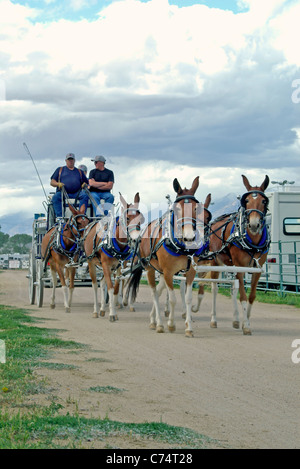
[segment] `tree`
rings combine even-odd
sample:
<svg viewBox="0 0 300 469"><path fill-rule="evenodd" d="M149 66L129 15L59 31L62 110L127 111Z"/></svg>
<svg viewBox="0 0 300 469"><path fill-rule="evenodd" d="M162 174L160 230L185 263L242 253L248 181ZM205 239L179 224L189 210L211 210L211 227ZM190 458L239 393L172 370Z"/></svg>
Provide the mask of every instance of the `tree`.
<svg viewBox="0 0 300 469"><path fill-rule="evenodd" d="M1 231L0 232L0 249L7 243L9 239L9 235L4 233ZM0 225L0 230L1 230L1 226Z"/></svg>
<svg viewBox="0 0 300 469"><path fill-rule="evenodd" d="M24 234L17 234L11 237L10 237L8 242L6 243L6 247L9 247L9 252L13 252L21 254L27 254L32 241L32 237L30 235Z"/></svg>

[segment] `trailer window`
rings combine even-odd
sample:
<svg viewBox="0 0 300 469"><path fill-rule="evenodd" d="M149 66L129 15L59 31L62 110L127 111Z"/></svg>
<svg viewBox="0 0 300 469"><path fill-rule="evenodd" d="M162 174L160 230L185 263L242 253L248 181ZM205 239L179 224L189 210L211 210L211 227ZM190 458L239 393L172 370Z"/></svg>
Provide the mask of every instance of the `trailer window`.
<svg viewBox="0 0 300 469"><path fill-rule="evenodd" d="M283 221L283 230L285 235L300 235L300 218L285 218Z"/></svg>

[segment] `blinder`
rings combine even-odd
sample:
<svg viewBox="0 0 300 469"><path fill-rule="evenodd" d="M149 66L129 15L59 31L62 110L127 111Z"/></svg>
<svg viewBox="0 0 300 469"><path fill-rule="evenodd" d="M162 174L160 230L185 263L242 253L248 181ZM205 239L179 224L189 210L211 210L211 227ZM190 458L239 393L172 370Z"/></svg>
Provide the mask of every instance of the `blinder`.
<svg viewBox="0 0 300 469"><path fill-rule="evenodd" d="M265 193L259 190L254 190L244 193L240 200L241 207L245 209L246 211L246 204L247 204L246 200L248 196L252 194L255 198L255 194L257 195L261 195L265 200L266 204L265 202L264 215L265 215L268 209L269 200Z"/></svg>

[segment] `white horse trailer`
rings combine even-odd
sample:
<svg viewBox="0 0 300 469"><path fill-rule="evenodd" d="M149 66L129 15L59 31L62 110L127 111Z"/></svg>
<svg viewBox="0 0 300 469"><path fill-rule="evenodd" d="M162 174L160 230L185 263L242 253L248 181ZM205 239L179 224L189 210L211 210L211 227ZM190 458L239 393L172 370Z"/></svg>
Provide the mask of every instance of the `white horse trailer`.
<svg viewBox="0 0 300 469"><path fill-rule="evenodd" d="M260 281L267 285L267 288L286 289L300 292L300 187L288 186L282 191L275 191L267 194L269 198L269 212L267 216L267 223L269 227L271 239L271 243L268 255L267 261L264 266Z"/></svg>

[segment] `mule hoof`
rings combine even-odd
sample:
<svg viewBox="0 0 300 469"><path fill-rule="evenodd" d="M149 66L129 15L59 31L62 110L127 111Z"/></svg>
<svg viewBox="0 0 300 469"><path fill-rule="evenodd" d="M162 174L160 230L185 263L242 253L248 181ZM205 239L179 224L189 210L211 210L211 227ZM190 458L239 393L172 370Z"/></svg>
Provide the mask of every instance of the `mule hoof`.
<svg viewBox="0 0 300 469"><path fill-rule="evenodd" d="M115 322L117 320L117 316L113 315L111 316L109 316L109 321L111 322Z"/></svg>
<svg viewBox="0 0 300 469"><path fill-rule="evenodd" d="M92 316L94 318L98 318L99 316L97 312L94 312Z"/></svg>
<svg viewBox="0 0 300 469"><path fill-rule="evenodd" d="M233 321L233 328L238 329L240 328L240 324L239 321Z"/></svg>
<svg viewBox="0 0 300 469"><path fill-rule="evenodd" d="M182 318L185 319L186 319L186 313L182 313Z"/></svg>
<svg viewBox="0 0 300 469"><path fill-rule="evenodd" d="M66 307L65 310L66 313L71 313L71 308L70 307Z"/></svg>
<svg viewBox="0 0 300 469"><path fill-rule="evenodd" d="M250 328L245 328L247 327L243 328L243 335L252 335L252 332Z"/></svg>
<svg viewBox="0 0 300 469"><path fill-rule="evenodd" d="M165 316L165 317L169 317L170 311L167 310L164 312Z"/></svg>
<svg viewBox="0 0 300 469"><path fill-rule="evenodd" d="M211 321L210 323L210 327L213 328L217 328L217 322L215 321Z"/></svg>
<svg viewBox="0 0 300 469"><path fill-rule="evenodd" d="M156 330L156 323L151 323L149 327L151 330Z"/></svg>
<svg viewBox="0 0 300 469"><path fill-rule="evenodd" d="M193 332L189 330L185 331L185 337L189 338L193 338L194 336Z"/></svg>
<svg viewBox="0 0 300 469"><path fill-rule="evenodd" d="M169 333L170 332L172 333L176 331L176 326L174 325L172 326L168 326Z"/></svg>
<svg viewBox="0 0 300 469"><path fill-rule="evenodd" d="M135 312L135 308L134 307L130 307L130 312Z"/></svg>
<svg viewBox="0 0 300 469"><path fill-rule="evenodd" d="M100 316L103 317L105 316L105 311L103 310L100 311Z"/></svg>
<svg viewBox="0 0 300 469"><path fill-rule="evenodd" d="M164 333L164 326L157 326L156 331L158 333Z"/></svg>
<svg viewBox="0 0 300 469"><path fill-rule="evenodd" d="M50 309L55 309L55 306L57 305L53 304L50 304Z"/></svg>

